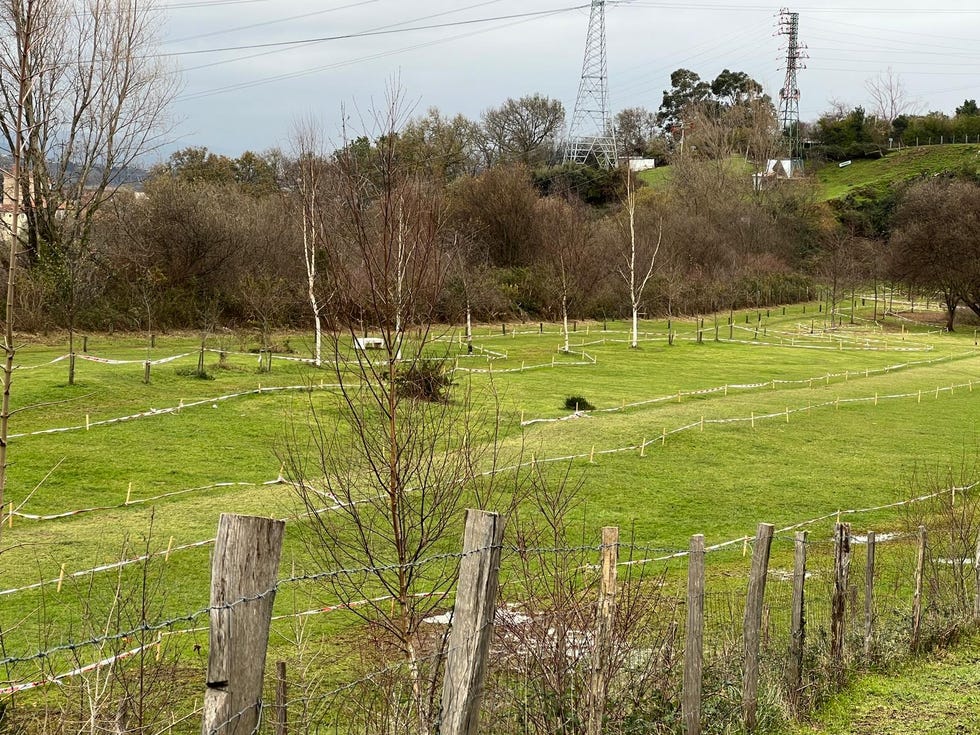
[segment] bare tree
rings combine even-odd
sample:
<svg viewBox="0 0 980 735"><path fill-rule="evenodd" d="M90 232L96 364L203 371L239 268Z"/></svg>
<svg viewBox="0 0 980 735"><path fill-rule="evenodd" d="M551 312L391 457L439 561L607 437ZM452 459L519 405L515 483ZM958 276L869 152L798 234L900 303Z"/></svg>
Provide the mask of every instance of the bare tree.
<svg viewBox="0 0 980 735"><path fill-rule="evenodd" d="M541 231L540 265L544 272L545 289L553 293L562 323L563 349L567 353L570 349L569 311L581 302L598 279L597 269L594 262L596 249L592 241L592 225L587 216L584 205L570 202L557 197L549 197L538 202L537 218Z"/></svg>
<svg viewBox="0 0 980 735"><path fill-rule="evenodd" d="M317 255L324 249L324 233L321 220L323 208L321 201L326 177L326 165L323 154L323 143L321 133L316 121L308 120L298 124L294 132L294 144L296 151L296 189L301 201L303 258L306 276L306 292L314 322L314 347L313 354L314 364L319 368L322 363L322 341L323 301L320 296Z"/></svg>
<svg viewBox="0 0 980 735"><path fill-rule="evenodd" d="M484 135L483 147L487 165L500 161L519 161L525 164L546 162L552 151L554 142L564 126L565 113L561 102L535 93L518 99L509 98L498 108L492 108L484 112L482 119Z"/></svg>
<svg viewBox="0 0 980 735"><path fill-rule="evenodd" d="M637 234L636 212L637 198L631 172L626 170L626 207L628 244L624 257L625 262L618 271L628 285L631 314L630 348L638 348L638 319L645 289L653 275L657 257L662 242L663 228L662 218L658 223L656 243L652 242L645 233Z"/></svg>
<svg viewBox="0 0 980 735"><path fill-rule="evenodd" d="M920 103L915 99L911 97L900 77L889 67L885 72L866 80L865 87L871 99L871 111L888 126L900 115L915 113L920 107Z"/></svg>
<svg viewBox="0 0 980 735"><path fill-rule="evenodd" d="M33 40L43 29L33 0L11 3L15 21L6 27L14 36L13 53L0 58L0 71L15 80L16 84L12 85L13 107L6 119L13 167L11 229L9 236L4 334L3 394L0 403L0 513L4 507L7 478L9 421L11 414L10 404L15 352L14 333L14 314L16 271L22 248L20 220L21 178L18 174L21 168L23 156L25 107L34 81L30 74L29 58Z"/></svg>
<svg viewBox="0 0 980 735"><path fill-rule="evenodd" d="M151 4L135 0L88 0L80 4L66 0L34 0L9 3L0 7L0 22L8 29L0 44L0 58L8 69L15 64L28 11L44 21L41 32L35 33L25 55L25 75L32 81L23 102L24 157L16 173L26 222L26 251L33 262L50 264L58 286L56 295L65 314L69 333L69 384L74 382L74 331L79 308L89 294L94 253L89 245L94 221L102 205L113 196L135 162L159 145L165 132L167 106L176 90L175 79L155 52L159 17ZM0 130L12 150L19 131L11 123L19 103L14 89L5 85L0 92Z"/></svg>
<svg viewBox="0 0 980 735"><path fill-rule="evenodd" d="M310 518L308 545L317 562L339 573L329 578L332 592L343 601L370 600L354 611L383 635L384 647L407 665L417 730L428 733L437 697L431 645L424 635L423 620L444 602L457 572L453 559L431 564L424 563L458 527L462 499L481 507L490 502L499 481L494 472L499 421L494 408L479 410L470 403L468 386L454 386L448 355L452 344L433 332L438 300L450 261L452 238L446 226L443 201L438 189L399 162L395 133L400 126L400 94L392 92L388 108L377 115L378 132L369 151L342 148L334 158L330 201L320 199L317 205L329 226L325 269L336 304L325 315L325 338L332 352L333 377L340 386L335 415L326 416L312 405L311 429L296 430L287 445L287 463ZM370 343L360 335L362 318L375 335Z"/></svg>

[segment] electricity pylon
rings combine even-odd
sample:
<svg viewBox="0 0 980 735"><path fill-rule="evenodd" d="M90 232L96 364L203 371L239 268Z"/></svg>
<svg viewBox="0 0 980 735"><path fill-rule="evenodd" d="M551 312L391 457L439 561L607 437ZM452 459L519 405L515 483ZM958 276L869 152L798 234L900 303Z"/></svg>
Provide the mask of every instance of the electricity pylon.
<svg viewBox="0 0 980 735"><path fill-rule="evenodd" d="M608 106L608 94L605 25L605 0L593 0L580 83L564 149L563 162L594 163L603 168L614 168L617 164L617 157L615 137Z"/></svg>
<svg viewBox="0 0 980 735"><path fill-rule="evenodd" d="M788 154L790 159L798 158L800 154L799 125L799 108L800 92L797 81L797 71L806 68L802 61L808 57L805 46L800 45L798 36L799 26L799 14L782 7L780 11L777 35L787 36L784 84L780 92L779 122L788 142Z"/></svg>

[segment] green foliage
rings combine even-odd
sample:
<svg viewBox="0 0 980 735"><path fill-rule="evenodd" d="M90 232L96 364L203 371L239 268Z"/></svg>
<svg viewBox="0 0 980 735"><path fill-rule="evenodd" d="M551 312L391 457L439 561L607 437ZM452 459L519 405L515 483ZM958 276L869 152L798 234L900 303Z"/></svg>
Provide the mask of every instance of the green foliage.
<svg viewBox="0 0 980 735"><path fill-rule="evenodd" d="M564 399L564 407L566 410L577 411L590 411L596 409L584 396L576 395L570 395Z"/></svg>
<svg viewBox="0 0 980 735"><path fill-rule="evenodd" d="M609 205L620 201L624 187L623 171L619 169L603 169L595 166L573 163L567 163L563 165L536 169L532 174L534 186L542 196L556 195L577 197L587 204L594 206Z"/></svg>

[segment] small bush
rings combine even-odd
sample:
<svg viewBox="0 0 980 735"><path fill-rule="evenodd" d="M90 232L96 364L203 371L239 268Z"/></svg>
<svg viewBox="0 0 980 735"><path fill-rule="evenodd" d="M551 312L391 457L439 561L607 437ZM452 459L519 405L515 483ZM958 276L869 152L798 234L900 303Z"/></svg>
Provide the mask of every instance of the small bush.
<svg viewBox="0 0 980 735"><path fill-rule="evenodd" d="M196 367L182 367L176 369L176 374L181 377L190 377L202 380L215 380L214 376L206 370L201 371Z"/></svg>
<svg viewBox="0 0 980 735"><path fill-rule="evenodd" d="M583 396L572 395L565 398L564 406L566 410L577 411L587 411L594 410L595 407Z"/></svg>
<svg viewBox="0 0 980 735"><path fill-rule="evenodd" d="M403 397L439 403L448 402L450 389L453 383L448 361L444 360L419 360L411 363L408 367L401 370L397 378L397 387L399 395Z"/></svg>

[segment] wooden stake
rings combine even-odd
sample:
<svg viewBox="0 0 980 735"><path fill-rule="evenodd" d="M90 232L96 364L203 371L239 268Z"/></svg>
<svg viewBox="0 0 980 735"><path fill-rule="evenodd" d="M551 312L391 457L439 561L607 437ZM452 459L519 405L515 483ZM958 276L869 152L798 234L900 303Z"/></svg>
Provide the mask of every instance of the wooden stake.
<svg viewBox="0 0 980 735"><path fill-rule="evenodd" d="M919 646L919 639L921 630L922 598L923 575L927 540L925 527L920 525L918 531L918 542L917 559L915 571L912 618L912 650L917 650Z"/></svg>
<svg viewBox="0 0 980 735"><path fill-rule="evenodd" d="M848 524L838 522L835 526L834 543L834 584L831 602L831 630L830 653L832 662L838 667L843 660L844 648L845 618L845 609L848 586L848 575L851 555L849 534L850 528Z"/></svg>
<svg viewBox="0 0 980 735"><path fill-rule="evenodd" d="M601 574L594 648L592 657L588 696L587 735L603 735L603 716L606 702L608 685L608 665L613 646L615 616L619 531L618 527L604 527L602 531L601 566Z"/></svg>
<svg viewBox="0 0 980 735"><path fill-rule="evenodd" d="M742 704L744 729L748 732L754 731L757 724L760 636L767 573L772 537L774 528L772 524L762 523L758 526L752 560L743 625L743 638L745 659L743 674L743 697Z"/></svg>
<svg viewBox="0 0 980 735"><path fill-rule="evenodd" d="M590 452L589 458L589 462L590 464L594 464L595 445L592 445Z"/></svg>
<svg viewBox="0 0 980 735"><path fill-rule="evenodd" d="M125 505L129 505L131 500L132 485L131 481L128 486L126 499L125 504Z"/></svg>
<svg viewBox="0 0 980 735"><path fill-rule="evenodd" d="M704 428L704 417L705 416L701 415L700 420L700 432L702 432L703 434Z"/></svg>
<svg viewBox="0 0 980 735"><path fill-rule="evenodd" d="M60 571L57 586L57 592L60 593L62 589L66 565L65 563L61 563Z"/></svg>
<svg viewBox="0 0 980 735"><path fill-rule="evenodd" d="M276 711L275 726L275 735L287 735L288 731L287 685L286 672L286 661L277 661L276 668L276 700L275 707Z"/></svg>
<svg viewBox="0 0 980 735"><path fill-rule="evenodd" d="M755 424L754 411L750 413L752 414L751 415L750 419L751 423L751 427L754 428Z"/></svg>
<svg viewBox="0 0 980 735"><path fill-rule="evenodd" d="M702 689L704 603L705 584L704 561L705 550L703 534L691 536L688 560L687 622L685 641L682 698L682 716L685 735L700 735L701 729L700 724Z"/></svg>
<svg viewBox="0 0 980 735"><path fill-rule="evenodd" d="M173 547L174 537L170 535L167 548L165 555L165 561L169 561L169 557Z"/></svg>
<svg viewBox="0 0 980 735"><path fill-rule="evenodd" d="M444 735L475 735L479 730L479 712L495 611L501 548L505 521L497 514L473 509L467 511L462 552L446 662L441 704L442 714L440 733Z"/></svg>
<svg viewBox="0 0 980 735"><path fill-rule="evenodd" d="M85 414L85 423L87 432L90 428L90 419L89 414ZM938 396L938 391L937 394Z"/></svg>
<svg viewBox="0 0 980 735"><path fill-rule="evenodd" d="M644 437L640 445L640 456L641 458L645 457L645 451L646 441L645 437Z"/></svg>
<svg viewBox="0 0 980 735"><path fill-rule="evenodd" d="M667 433L666 428L662 428L662 446L665 446L665 442Z"/></svg>
<svg viewBox="0 0 980 735"><path fill-rule="evenodd" d="M785 416L786 414L786 423L788 424L790 421L790 412L788 407L786 407Z"/></svg>
<svg viewBox="0 0 980 735"><path fill-rule="evenodd" d="M807 539L807 531L796 531L795 536L794 571L793 578L793 593L791 607L791 622L789 652L789 660L787 670L787 687L789 694L791 708L797 712L802 683L803 661L805 638L805 591Z"/></svg>
<svg viewBox="0 0 980 735"><path fill-rule="evenodd" d="M221 514L212 561L212 578L210 608L210 637L202 732L228 735L258 731L262 703L263 674L285 523L272 519L226 514Z"/></svg>
<svg viewBox="0 0 980 735"><path fill-rule="evenodd" d="M874 531L868 531L867 536L867 552L865 578L865 621L864 644L864 654L866 658L870 657L873 646L874 614L874 583L876 540Z"/></svg>

